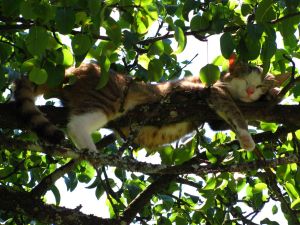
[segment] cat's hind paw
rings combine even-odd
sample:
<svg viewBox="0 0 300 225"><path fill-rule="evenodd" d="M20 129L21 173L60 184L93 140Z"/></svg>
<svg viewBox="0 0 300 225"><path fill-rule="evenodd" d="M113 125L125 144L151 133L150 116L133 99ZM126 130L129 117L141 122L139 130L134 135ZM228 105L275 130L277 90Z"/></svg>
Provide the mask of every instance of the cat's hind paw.
<svg viewBox="0 0 300 225"><path fill-rule="evenodd" d="M246 150L247 151L253 151L255 147L255 143L253 139L252 138L252 137L248 131L244 130L240 131L239 132L238 139L240 143L241 147L242 148Z"/></svg>

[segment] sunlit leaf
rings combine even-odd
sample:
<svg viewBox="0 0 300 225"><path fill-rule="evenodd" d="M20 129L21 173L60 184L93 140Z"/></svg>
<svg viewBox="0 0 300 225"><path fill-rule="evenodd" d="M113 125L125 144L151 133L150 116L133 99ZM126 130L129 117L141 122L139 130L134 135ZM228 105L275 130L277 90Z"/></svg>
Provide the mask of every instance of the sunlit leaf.
<svg viewBox="0 0 300 225"><path fill-rule="evenodd" d="M177 41L178 45L178 47L176 51L175 50L175 54L181 53L185 48L186 44L186 39L185 35L183 31L180 27L176 27L175 30L175 40Z"/></svg>
<svg viewBox="0 0 300 225"><path fill-rule="evenodd" d="M42 68L35 67L30 71L29 75L29 79L33 82L37 84L44 84L47 80L48 75L46 70Z"/></svg>
<svg viewBox="0 0 300 225"><path fill-rule="evenodd" d="M291 183L290 182L286 182L285 185L285 187L287 191L287 192L290 194L288 195L294 199L299 199L299 195L298 191L297 191L295 186Z"/></svg>
<svg viewBox="0 0 300 225"><path fill-rule="evenodd" d="M270 123L264 122L260 122L260 126L262 130L263 129L265 131L272 131L273 133L277 130L278 126L276 123Z"/></svg>
<svg viewBox="0 0 300 225"><path fill-rule="evenodd" d="M294 209L299 209L300 207L300 198L299 197L291 203L291 208Z"/></svg>
<svg viewBox="0 0 300 225"><path fill-rule="evenodd" d="M220 77L220 72L218 67L212 64L207 64L206 66L202 67L199 74L201 82L207 85L208 86L214 84Z"/></svg>
<svg viewBox="0 0 300 225"><path fill-rule="evenodd" d="M105 87L109 79L110 73L109 74L109 69L111 64L109 59L107 57L103 56L102 58L101 56L100 66L101 64L101 74L97 87L97 89L101 89L101 88Z"/></svg>

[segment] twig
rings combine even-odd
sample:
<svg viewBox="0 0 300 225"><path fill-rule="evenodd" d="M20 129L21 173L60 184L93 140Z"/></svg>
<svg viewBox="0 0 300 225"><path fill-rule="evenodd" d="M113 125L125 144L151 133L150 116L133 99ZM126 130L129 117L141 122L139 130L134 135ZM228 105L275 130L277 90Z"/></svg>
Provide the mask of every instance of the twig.
<svg viewBox="0 0 300 225"><path fill-rule="evenodd" d="M272 24L275 24L280 22L286 19L293 17L300 16L300 12L296 12L294 13L288 14L280 18L276 19L273 20L268 23Z"/></svg>
<svg viewBox="0 0 300 225"><path fill-rule="evenodd" d="M39 198L40 197L45 194L54 183L66 173L70 171L77 165L78 161L76 160L71 160L71 161L57 169L53 172L47 176L42 179L42 180L31 192L32 195Z"/></svg>
<svg viewBox="0 0 300 225"><path fill-rule="evenodd" d="M177 176L178 175L163 175L158 178L152 183L135 198L128 206L124 211L122 217L121 215L120 220L126 222L126 224L130 224L135 217L138 212L142 211L145 206L155 194L159 193L161 190L166 189L169 185Z"/></svg>
<svg viewBox="0 0 300 225"><path fill-rule="evenodd" d="M106 182L102 180L100 171L97 170L97 174L98 178L100 181L100 182L106 193L107 197L108 200L111 205L115 215L116 215L117 218L119 218L119 210L118 212L117 208L114 203L111 197L111 192L109 184L108 183L108 186ZM102 171L105 171L105 169L103 166ZM114 199L118 200L120 199L116 198ZM113 192L112 190L112 194L114 194Z"/></svg>
<svg viewBox="0 0 300 225"><path fill-rule="evenodd" d="M300 81L300 77L296 78L295 75L295 62L291 59L293 58L288 57L287 55L283 54L283 57L287 60L292 63L291 79L290 80L283 88L278 94L276 98L278 100L273 102L274 105L278 104L278 102L282 100L285 95L296 83Z"/></svg>
<svg viewBox="0 0 300 225"><path fill-rule="evenodd" d="M198 57L199 54L198 53L190 60L182 67L181 67L174 72L170 77L171 78L176 77L177 74L181 73L182 70L192 63L195 58Z"/></svg>
<svg viewBox="0 0 300 225"><path fill-rule="evenodd" d="M8 174L4 176L0 176L0 180L4 180L15 174L20 168L24 166L25 159L24 159L21 161L14 167L13 171Z"/></svg>

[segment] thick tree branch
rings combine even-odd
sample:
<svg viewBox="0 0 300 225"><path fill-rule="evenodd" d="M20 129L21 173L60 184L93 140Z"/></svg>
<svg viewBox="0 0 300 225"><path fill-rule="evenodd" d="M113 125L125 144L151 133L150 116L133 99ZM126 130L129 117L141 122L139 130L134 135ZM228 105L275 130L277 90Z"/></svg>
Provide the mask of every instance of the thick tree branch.
<svg viewBox="0 0 300 225"><path fill-rule="evenodd" d="M37 220L46 224L54 224L75 225L93 225L97 224L106 225L117 225L121 224L119 220L113 219L104 219L91 215L86 215L82 213L76 209L68 209L64 207L60 207L52 205L47 205L42 202L39 198L34 198L30 193L15 192L7 189L3 187L0 187L0 200L1 198L0 210L9 211L17 214L24 215Z"/></svg>
<svg viewBox="0 0 300 225"><path fill-rule="evenodd" d="M280 165L295 163L300 163L300 159L295 155L286 155L285 157L268 160L259 160L251 162L229 165L211 164L197 156L186 162L180 165L170 166L140 162L134 159L128 158L121 158L116 155L111 155L99 153L87 152L79 152L75 150L60 147L55 150L54 146L50 147L44 146L46 148L41 148L41 146L36 147L29 143L26 147L26 142L19 141L18 146L24 146L20 149L24 148L35 149L53 155L59 155L76 159L83 159L88 161L97 168L101 165L105 165L115 167L134 172L139 172L147 174L171 174L175 175L182 174L194 174L202 176L208 173L229 172L243 172L253 170L268 168L274 168ZM0 146L5 145L6 149L10 149L9 143L15 141L12 139L1 138Z"/></svg>
<svg viewBox="0 0 300 225"><path fill-rule="evenodd" d="M169 100L161 103L146 104L138 107L128 113L115 121L111 121L107 126L107 128L118 128L124 126L128 126L133 123L143 124L148 117L147 124L158 125L168 124L185 120L192 120L195 124L199 125L205 122L220 121L220 117L212 110L209 107L205 101L202 94L197 92L191 93L177 93L178 95L171 96ZM271 108L265 107L267 102L257 102L249 104L239 103L238 105L245 117L249 121L254 121L258 120L283 124L289 126L300 127L300 107L297 105L277 105ZM27 127L18 115L14 103L10 103L8 104L0 104L0 127L2 128L19 129ZM64 126L67 121L67 112L65 108L49 106L41 106L40 108L53 123Z"/></svg>

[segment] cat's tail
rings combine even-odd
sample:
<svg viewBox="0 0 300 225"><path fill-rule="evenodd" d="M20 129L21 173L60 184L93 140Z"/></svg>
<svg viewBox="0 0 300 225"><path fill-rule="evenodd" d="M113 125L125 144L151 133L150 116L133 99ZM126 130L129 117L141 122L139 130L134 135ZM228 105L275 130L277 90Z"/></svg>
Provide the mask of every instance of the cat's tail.
<svg viewBox="0 0 300 225"><path fill-rule="evenodd" d="M28 79L24 77L15 81L15 88L14 95L18 112L21 117L30 127L30 129L36 133L38 137L50 143L55 144L59 144L65 137L64 133L60 130L45 117L43 113L39 110L35 104L35 97L43 93L41 90L36 88Z"/></svg>

